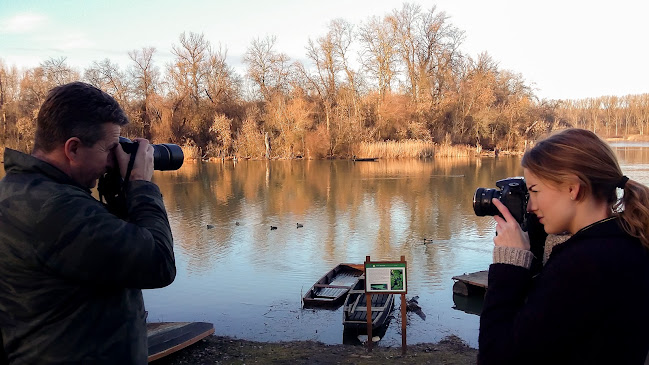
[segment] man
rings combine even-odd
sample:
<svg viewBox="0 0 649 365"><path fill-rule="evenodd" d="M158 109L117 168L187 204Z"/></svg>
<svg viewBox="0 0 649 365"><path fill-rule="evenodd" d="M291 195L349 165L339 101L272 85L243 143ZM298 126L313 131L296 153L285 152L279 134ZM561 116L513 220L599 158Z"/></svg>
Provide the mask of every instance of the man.
<svg viewBox="0 0 649 365"><path fill-rule="evenodd" d="M32 156L6 148L4 159L6 175L0 182L0 328L8 362L19 364L84 363L120 364L147 363L147 350L145 313L141 289L164 287L173 281L176 274L172 235L160 192L157 186L150 182L153 172L153 149L147 140L139 139L139 147L125 192L128 212L127 222L112 215L103 204L93 198L90 191L108 168L119 167L124 178L130 155L124 152L118 142L121 129L129 121L113 97L90 85L76 82L53 88L40 108Z"/></svg>

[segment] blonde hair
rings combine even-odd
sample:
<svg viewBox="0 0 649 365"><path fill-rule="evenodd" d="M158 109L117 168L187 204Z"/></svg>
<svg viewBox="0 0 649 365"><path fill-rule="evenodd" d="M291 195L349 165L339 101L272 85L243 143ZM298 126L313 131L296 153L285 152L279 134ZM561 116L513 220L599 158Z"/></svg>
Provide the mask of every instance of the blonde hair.
<svg viewBox="0 0 649 365"><path fill-rule="evenodd" d="M577 176L580 183L580 189L576 200L580 200L590 194L597 200L606 202L610 207L612 214L619 216L619 222L622 228L629 234L640 239L645 248L649 248L649 188L644 185L632 180L625 181L615 154L608 144L592 132L582 129L566 129L553 134L537 143L533 148L525 153L522 160L522 166L530 170L541 179L560 185L566 182L569 176ZM617 196L616 187L623 187L624 194L621 200Z"/></svg>

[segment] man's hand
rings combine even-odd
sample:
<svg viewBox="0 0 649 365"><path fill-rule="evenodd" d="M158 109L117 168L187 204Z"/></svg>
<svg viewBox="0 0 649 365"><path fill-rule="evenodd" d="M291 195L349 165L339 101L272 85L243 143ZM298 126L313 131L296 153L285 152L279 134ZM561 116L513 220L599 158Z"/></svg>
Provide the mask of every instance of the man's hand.
<svg viewBox="0 0 649 365"><path fill-rule="evenodd" d="M151 181L153 173L154 162L153 157L153 146L149 144L149 141L143 138L138 138L133 141L139 142L139 145L134 162L129 181L140 180ZM123 179L125 178L129 162L131 156L124 151L119 143L115 150L115 155L120 169L120 173Z"/></svg>
<svg viewBox="0 0 649 365"><path fill-rule="evenodd" d="M497 223L496 228L497 235L494 238L494 244L497 246L513 247L526 250L530 250L530 241L527 232L523 232L518 223L508 210L499 200L494 198L492 202L497 208L499 210L503 217L497 215L493 216Z"/></svg>

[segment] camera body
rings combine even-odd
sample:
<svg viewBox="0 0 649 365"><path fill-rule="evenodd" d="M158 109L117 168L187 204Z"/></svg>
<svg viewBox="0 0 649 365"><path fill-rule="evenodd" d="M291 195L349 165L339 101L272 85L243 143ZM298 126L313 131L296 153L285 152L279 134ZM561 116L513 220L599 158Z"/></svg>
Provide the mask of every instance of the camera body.
<svg viewBox="0 0 649 365"><path fill-rule="evenodd" d="M527 206L529 195L524 178L522 177L509 177L509 178L498 180L495 185L501 190L484 188L478 188L474 194L473 203L474 212L478 216L491 216L498 215L502 216L498 210L492 202L492 199L495 198L505 205L521 227L525 227L528 215L527 212Z"/></svg>
<svg viewBox="0 0 649 365"><path fill-rule="evenodd" d="M184 155L182 149L177 144L152 144L154 151L153 155L154 157L154 170L176 170L181 167L184 161ZM119 142L125 152L129 154L136 153L139 146L138 142L119 136Z"/></svg>

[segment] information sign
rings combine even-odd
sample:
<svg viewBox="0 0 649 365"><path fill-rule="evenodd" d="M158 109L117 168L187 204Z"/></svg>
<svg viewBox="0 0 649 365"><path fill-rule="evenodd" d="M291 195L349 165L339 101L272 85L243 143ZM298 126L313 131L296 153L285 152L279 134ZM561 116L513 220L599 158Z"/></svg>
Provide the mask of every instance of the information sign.
<svg viewBox="0 0 649 365"><path fill-rule="evenodd" d="M407 287L406 262L400 262L365 262L365 273L366 293L382 293L403 294L407 294Z"/></svg>

